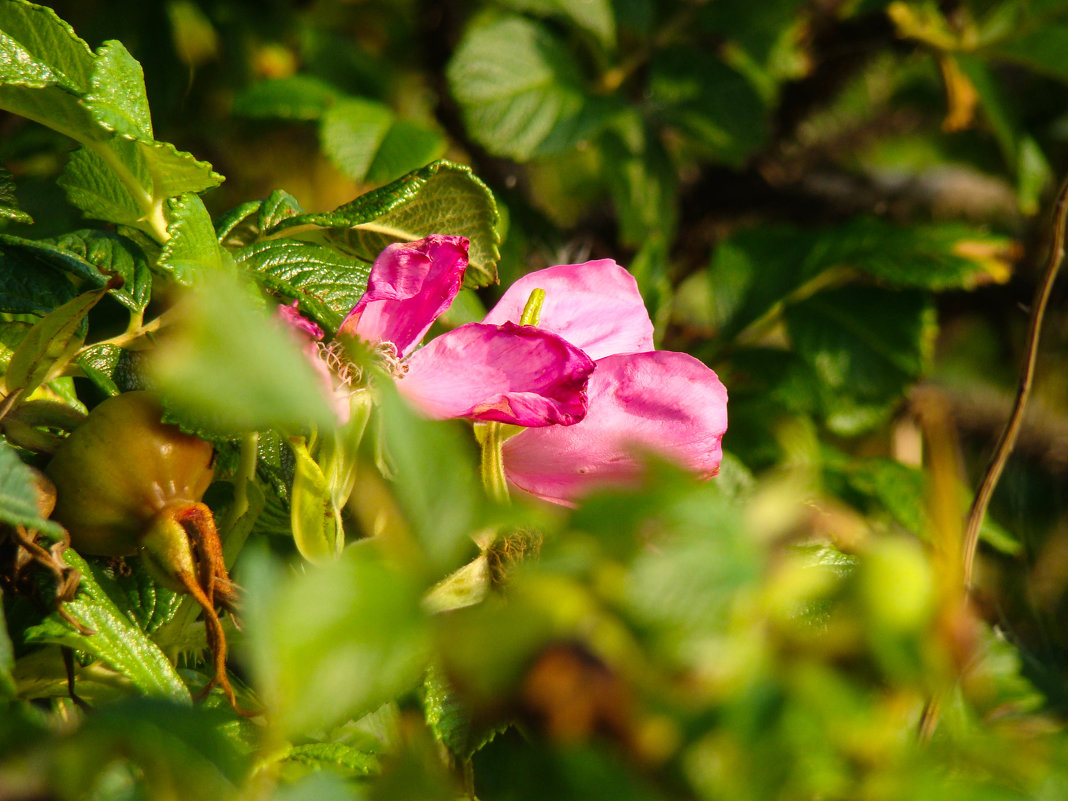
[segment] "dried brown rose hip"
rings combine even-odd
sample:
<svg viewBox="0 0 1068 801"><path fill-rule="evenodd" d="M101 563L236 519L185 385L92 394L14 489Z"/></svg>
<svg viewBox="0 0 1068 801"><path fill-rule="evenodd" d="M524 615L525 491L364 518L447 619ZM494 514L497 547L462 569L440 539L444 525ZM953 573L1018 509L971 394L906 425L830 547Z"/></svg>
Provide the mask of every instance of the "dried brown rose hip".
<svg viewBox="0 0 1068 801"><path fill-rule="evenodd" d="M213 445L161 420L162 408L153 394L138 390L103 400L57 450L45 471L56 485L56 506L52 516L70 532L71 544L80 553L116 557L140 553L149 572L162 585L192 595L204 611L208 643L212 651L215 674L205 691L218 684L237 709L234 694L226 673L226 639L216 611L216 604L232 611L237 591L228 576L211 509L200 501L213 476Z"/></svg>

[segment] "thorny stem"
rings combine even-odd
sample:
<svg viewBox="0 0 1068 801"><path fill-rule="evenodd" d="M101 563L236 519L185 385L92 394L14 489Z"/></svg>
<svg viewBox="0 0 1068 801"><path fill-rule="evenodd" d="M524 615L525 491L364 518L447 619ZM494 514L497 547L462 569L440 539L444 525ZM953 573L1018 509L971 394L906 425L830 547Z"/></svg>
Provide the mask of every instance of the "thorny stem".
<svg viewBox="0 0 1068 801"><path fill-rule="evenodd" d="M1065 227L1068 220L1068 180L1064 181L1059 191L1054 209L1049 253L1044 271L1035 293L1026 341L1025 357L1021 367L1017 392L1011 413L980 483L966 520L963 544L963 581L966 589L970 589L976 549L981 525L991 498L1016 441L1023 419L1024 411L1032 389L1042 324L1053 286L1064 257Z"/></svg>

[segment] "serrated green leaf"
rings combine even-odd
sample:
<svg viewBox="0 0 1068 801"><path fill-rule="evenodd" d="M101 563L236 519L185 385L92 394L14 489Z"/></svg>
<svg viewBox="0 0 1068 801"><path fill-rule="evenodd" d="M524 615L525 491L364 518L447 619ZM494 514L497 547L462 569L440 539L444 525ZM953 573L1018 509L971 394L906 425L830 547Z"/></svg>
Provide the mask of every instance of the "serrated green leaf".
<svg viewBox="0 0 1068 801"><path fill-rule="evenodd" d="M197 159L188 152L180 151L172 143L157 141L149 142L137 141L136 145L152 179L153 194L155 198L172 198L188 193L200 193L219 185L224 180L222 175L215 172L209 163Z"/></svg>
<svg viewBox="0 0 1068 801"><path fill-rule="evenodd" d="M51 643L63 645L91 654L130 680L134 687L146 694L168 698L178 702L191 703L189 692L172 665L158 648L135 623L122 613L96 580L93 568L71 548L64 552L64 560L81 574L78 592L73 600L65 603L64 610L76 621L94 632L88 635L79 633L54 612L40 624L25 631L28 643Z"/></svg>
<svg viewBox="0 0 1068 801"><path fill-rule="evenodd" d="M134 312L142 312L151 298L151 274L147 257L141 249L130 239L115 233L92 229L72 232L51 240L43 240L39 244L51 243L61 252L75 256L96 272L94 282L103 284L111 273L123 278L123 286L112 289L111 294L124 306Z"/></svg>
<svg viewBox="0 0 1068 801"><path fill-rule="evenodd" d="M601 47L609 52L615 48L616 31L615 9L611 0L584 0L580 2L570 2L566 0L504 0L503 5L514 10L549 17L560 17L568 20L577 27L592 35Z"/></svg>
<svg viewBox="0 0 1068 801"><path fill-rule="evenodd" d="M144 212L126 185L101 156L89 149L82 147L73 152L57 183L65 190L69 201L90 218L136 227L142 224ZM143 183L149 180L147 174L143 178Z"/></svg>
<svg viewBox="0 0 1068 801"><path fill-rule="evenodd" d="M936 329L934 309L929 296L919 291L891 291L873 287L854 286L820 292L786 309L785 318L788 332L796 350L814 370L822 384L822 411L828 427L841 435L854 435L884 421L907 387L928 368Z"/></svg>
<svg viewBox="0 0 1068 801"><path fill-rule="evenodd" d="M238 284L236 278L221 271L197 281L181 322L168 342L160 347L154 365L156 379L168 402L218 434L228 435L275 428L295 434L313 424L327 430L336 421L320 377L300 349L299 341L262 307L257 290Z"/></svg>
<svg viewBox="0 0 1068 801"><path fill-rule="evenodd" d="M263 232L271 230L284 220L300 215L304 211L297 199L284 190L273 190L258 208L257 220L259 231Z"/></svg>
<svg viewBox="0 0 1068 801"><path fill-rule="evenodd" d="M168 232L170 236L164 246L156 267L180 284L190 285L201 276L222 269L223 263L222 252L215 235L215 230L210 217L201 199L192 193L171 200L168 204Z"/></svg>
<svg viewBox="0 0 1068 801"><path fill-rule="evenodd" d="M364 752L348 744L332 742L333 743L315 743L293 746L285 753L284 760L301 763L317 769L327 769L335 772L339 769L352 776L366 776L377 775L381 769L381 760L376 754Z"/></svg>
<svg viewBox="0 0 1068 801"><path fill-rule="evenodd" d="M235 263L244 268L266 289L288 300L296 300L302 313L313 318L328 331L334 332L365 291L370 268L367 262L346 255L329 246L291 239L276 239L252 244L233 252Z"/></svg>
<svg viewBox="0 0 1068 801"><path fill-rule="evenodd" d="M48 375L57 373L65 367L84 340L85 332L84 320L89 311L95 306L108 290L104 288L84 293L46 315L28 332L11 358L4 379L7 394L20 391L26 396L48 379Z"/></svg>
<svg viewBox="0 0 1068 801"><path fill-rule="evenodd" d="M18 0L6 0L0 7L0 107L42 123L80 140L100 138L101 133L88 110L79 103L79 97L88 90L95 59L88 47L51 9Z"/></svg>
<svg viewBox="0 0 1068 801"><path fill-rule="evenodd" d="M10 313L44 315L76 296L75 287L67 277L44 265L32 254L20 249L0 247L0 311Z"/></svg>
<svg viewBox="0 0 1068 801"><path fill-rule="evenodd" d="M563 153L594 133L606 118L606 99L591 97L585 89L582 71L570 52L544 25L520 16L504 16L469 27L447 66L447 77L451 91L461 107L468 133L492 153L521 161Z"/></svg>
<svg viewBox="0 0 1068 801"><path fill-rule="evenodd" d="M156 583L148 574L140 562L129 565L129 570L120 572L106 580L104 576L98 575L98 581L119 610L138 625L146 634L151 634L173 617L181 604L183 596Z"/></svg>
<svg viewBox="0 0 1068 801"><path fill-rule="evenodd" d="M427 672L422 688L421 697L426 720L436 738L454 755L462 761L466 761L508 726L480 729L473 724L470 713L437 667L432 666Z"/></svg>
<svg viewBox="0 0 1068 801"><path fill-rule="evenodd" d="M392 183L368 193L328 213L302 214L285 220L268 233L274 234L300 226L313 226L330 229L359 257L372 262L385 246L398 241L414 241L431 234L463 235L470 240L469 265L465 278L465 286L479 287L496 282L496 267L499 256L498 212L492 192L466 167L441 160L426 166Z"/></svg>
<svg viewBox="0 0 1068 801"><path fill-rule="evenodd" d="M257 118L276 118L298 120L317 120L338 100L343 96L338 90L323 81L307 75L294 75L289 77L258 82L241 92L234 100L233 113L238 116Z"/></svg>
<svg viewBox="0 0 1068 801"><path fill-rule="evenodd" d="M650 90L658 107L657 119L675 127L686 135L685 145L705 159L740 167L750 155L762 147L769 133L768 110L757 91L746 78L708 51L691 48L669 48L659 53L652 66L650 78Z"/></svg>
<svg viewBox="0 0 1068 801"><path fill-rule="evenodd" d="M121 392L113 377L123 353L122 347L110 344L101 344L86 349L77 357L76 362L87 378L107 395L116 395Z"/></svg>
<svg viewBox="0 0 1068 801"><path fill-rule="evenodd" d="M151 116L141 66L119 41L107 41L97 52L89 89L82 102L90 111L96 121L112 132L137 139L153 140Z"/></svg>
<svg viewBox="0 0 1068 801"><path fill-rule="evenodd" d="M0 166L0 219L25 224L32 224L33 220L30 215L20 209L16 197L14 180L10 172Z"/></svg>
<svg viewBox="0 0 1068 801"><path fill-rule="evenodd" d="M434 130L410 121L398 119L389 107L377 102L361 98L347 98L332 105L323 115L320 130L320 137L323 151L341 171L354 180L381 183L393 180L440 157L445 147L444 138Z"/></svg>
<svg viewBox="0 0 1068 801"><path fill-rule="evenodd" d="M57 537L64 535L60 525L46 519L38 512L36 482L31 468L22 462L13 448L4 441L0 441L0 520L9 525L19 525Z"/></svg>
<svg viewBox="0 0 1068 801"><path fill-rule="evenodd" d="M249 201L236 206L217 218L215 222L216 236L220 244L226 247L239 247L247 244L255 239L259 232L258 228L255 224L256 217L264 201Z"/></svg>
<svg viewBox="0 0 1068 801"><path fill-rule="evenodd" d="M858 219L840 226L816 230L777 225L763 226L737 233L718 245L709 270L709 282L713 289L713 322L729 338L780 304L803 298L823 285L831 284L864 274L894 287L940 290L951 289L971 289L986 283L1006 281L1010 274L1012 239L955 222L904 227L873 219Z"/></svg>

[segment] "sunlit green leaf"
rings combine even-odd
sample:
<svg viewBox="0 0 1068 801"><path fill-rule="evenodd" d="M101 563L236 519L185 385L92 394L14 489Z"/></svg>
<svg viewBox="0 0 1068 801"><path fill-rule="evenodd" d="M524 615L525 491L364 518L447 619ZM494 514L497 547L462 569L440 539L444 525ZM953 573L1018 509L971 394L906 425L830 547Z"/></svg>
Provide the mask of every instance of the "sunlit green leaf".
<svg viewBox="0 0 1068 801"><path fill-rule="evenodd" d="M89 89L84 98L84 104L90 111L96 121L115 133L138 139L153 140L151 117L141 67L120 42L110 41L102 46L97 54Z"/></svg>
<svg viewBox="0 0 1068 801"><path fill-rule="evenodd" d="M262 557L245 566L245 583L249 591L246 619L251 662L281 730L292 736L311 732L357 717L416 684L424 668L428 649L426 621L419 604L420 590L410 577L385 561L373 540L350 546L339 560L298 573L285 572Z"/></svg>
<svg viewBox="0 0 1068 801"><path fill-rule="evenodd" d="M302 214L285 220L274 228L275 233L303 226L312 226L331 229L361 258L372 262L385 246L398 241L414 241L431 234L463 235L470 240L469 265L465 278L465 286L478 287L495 282L499 253L498 214L495 201L489 189L465 167L441 161L415 171L397 181L366 194L330 212Z"/></svg>
<svg viewBox="0 0 1068 801"><path fill-rule="evenodd" d="M20 525L32 530L38 530L57 537L62 535L63 529L57 523L44 519L39 510L37 484L30 467L22 462L13 448L5 442L0 442L0 518L6 525Z"/></svg>
<svg viewBox="0 0 1068 801"><path fill-rule="evenodd" d="M207 430L230 434L274 428L296 433L314 424L328 429L335 424L335 416L326 399L319 375L301 351L298 339L269 314L237 280L222 273L205 277L192 294L181 327L159 351L154 372L170 405L186 411Z"/></svg>
<svg viewBox="0 0 1068 801"><path fill-rule="evenodd" d="M0 167L0 221L7 221L28 224L33 222L31 216L20 209L16 197L14 180L10 172Z"/></svg>
<svg viewBox="0 0 1068 801"><path fill-rule="evenodd" d="M365 291L370 265L366 262L340 252L333 247L292 239L277 239L257 242L235 251L233 255L238 266L243 267L266 289L288 300L297 300L300 311L314 319L330 331L334 332Z"/></svg>
<svg viewBox="0 0 1068 801"><path fill-rule="evenodd" d="M203 203L196 195L188 194L173 200L169 205L168 239L156 266L178 283L189 285L201 276L221 268L223 263L221 250L216 239L214 226Z"/></svg>
<svg viewBox="0 0 1068 801"><path fill-rule="evenodd" d="M93 568L73 550L68 549L64 554L64 561L80 573L79 589L75 599L64 604L65 611L80 624L94 633L88 635L79 632L55 613L25 633L28 642L62 644L91 654L128 679L134 687L146 694L189 703L189 692L172 665L158 648L137 625L121 612L96 581Z"/></svg>
<svg viewBox="0 0 1068 801"><path fill-rule="evenodd" d="M543 24L518 16L502 16L478 23L469 28L450 60L447 71L449 85L463 112L467 129L472 137L493 153L522 161L564 152L592 134L605 120L606 101L587 95L581 69L571 53Z"/></svg>

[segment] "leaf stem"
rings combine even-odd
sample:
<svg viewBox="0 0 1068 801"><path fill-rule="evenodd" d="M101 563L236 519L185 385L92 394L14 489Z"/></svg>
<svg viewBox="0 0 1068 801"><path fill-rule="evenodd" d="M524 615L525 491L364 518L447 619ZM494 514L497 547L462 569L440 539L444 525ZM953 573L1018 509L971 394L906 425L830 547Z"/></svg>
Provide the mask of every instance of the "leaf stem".
<svg viewBox="0 0 1068 801"><path fill-rule="evenodd" d="M1023 414L1032 389L1042 324L1053 285L1064 257L1065 227L1068 220L1068 180L1065 180L1058 193L1053 215L1050 248L1044 271L1035 292L1025 347L1025 355L1021 368L1017 392L1013 407L980 483L966 520L963 542L963 581L966 589L970 588L980 528L992 496L1016 441L1023 419Z"/></svg>

